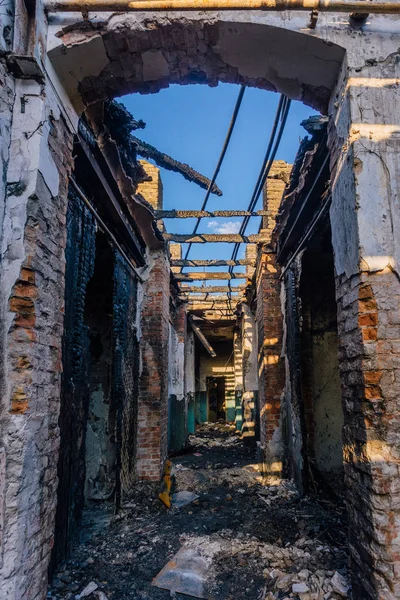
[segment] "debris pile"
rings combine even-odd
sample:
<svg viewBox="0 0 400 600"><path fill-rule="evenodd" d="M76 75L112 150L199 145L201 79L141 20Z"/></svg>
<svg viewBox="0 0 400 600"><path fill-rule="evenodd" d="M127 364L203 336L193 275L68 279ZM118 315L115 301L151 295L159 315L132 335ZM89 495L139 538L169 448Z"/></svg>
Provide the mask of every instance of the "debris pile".
<svg viewBox="0 0 400 600"><path fill-rule="evenodd" d="M53 579L48 598L55 600L165 600L175 593L179 598L180 589L175 582L185 580L199 593L212 600L339 600L351 597L347 571L345 507L329 498L301 498L291 482L283 481L275 485L264 485L257 467L253 450L238 444L234 429L210 423L195 434L203 443L172 459L176 481L176 491L181 502L169 509L158 499L159 484L139 483L116 516L111 502L93 503L88 506L82 528L82 541L76 547L70 561L61 566ZM88 596L83 595L90 585L95 586ZM209 445L209 440L220 441L219 445ZM160 587L151 583L159 576ZM197 569L191 573L191 558ZM202 587L193 587L201 578ZM233 439L232 446L225 442L227 438Z"/></svg>

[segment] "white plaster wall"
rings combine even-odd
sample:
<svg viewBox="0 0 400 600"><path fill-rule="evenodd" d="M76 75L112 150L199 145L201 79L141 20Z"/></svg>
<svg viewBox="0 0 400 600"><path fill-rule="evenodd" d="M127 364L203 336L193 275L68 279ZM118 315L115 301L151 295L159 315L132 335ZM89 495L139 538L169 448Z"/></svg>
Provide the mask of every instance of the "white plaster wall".
<svg viewBox="0 0 400 600"><path fill-rule="evenodd" d="M168 391L169 395L175 395L179 400L185 397L185 346L183 342L180 342L177 333L170 322L169 329L169 348L168 363Z"/></svg>
<svg viewBox="0 0 400 600"><path fill-rule="evenodd" d="M195 346L194 335L193 331L189 330L188 329L186 342L185 347L185 375L186 393L194 395L196 390L195 371Z"/></svg>

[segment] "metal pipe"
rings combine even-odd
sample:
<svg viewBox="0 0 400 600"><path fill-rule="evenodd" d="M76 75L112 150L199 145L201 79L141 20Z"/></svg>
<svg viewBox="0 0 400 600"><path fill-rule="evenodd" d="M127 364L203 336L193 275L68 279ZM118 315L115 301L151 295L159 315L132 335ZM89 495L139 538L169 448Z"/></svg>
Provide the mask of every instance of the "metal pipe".
<svg viewBox="0 0 400 600"><path fill-rule="evenodd" d="M80 198L84 203L92 214L102 230L107 234L121 255L135 275L139 282L143 283L143 280L118 242L113 234L106 225L85 195L73 178L71 177L69 181L72 185Z"/></svg>
<svg viewBox="0 0 400 600"><path fill-rule="evenodd" d="M44 7L49 12L106 12L155 11L195 11L214 10L218 11L225 10L255 10L276 12L289 11L307 11L378 14L400 14L400 8L398 0L394 1L377 3L370 0L44 0Z"/></svg>

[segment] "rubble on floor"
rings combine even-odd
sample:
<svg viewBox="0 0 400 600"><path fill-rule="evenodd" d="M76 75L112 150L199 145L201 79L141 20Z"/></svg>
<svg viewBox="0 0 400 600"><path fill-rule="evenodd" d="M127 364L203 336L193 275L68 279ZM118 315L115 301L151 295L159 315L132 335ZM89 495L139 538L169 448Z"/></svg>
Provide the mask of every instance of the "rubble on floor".
<svg viewBox="0 0 400 600"><path fill-rule="evenodd" d="M150 585L152 581L182 547L189 547L208 560L206 588L210 599L225 600L338 600L351 597L347 575L346 529L343 506L326 499L300 498L292 484L284 481L277 485L263 485L257 469L254 450L243 446L232 428L208 424L196 432L195 440L200 440L199 444L174 458L177 490L195 493L200 497L182 508L167 509L158 499L158 485L139 484L118 515L113 516L113 505L93 503L86 511L82 541L75 549L70 561L63 565L55 576L48 597L59 600L74 600L91 581L98 586L87 600L166 600L171 592ZM220 443L209 446L209 439ZM195 456L195 449L201 449L200 456ZM177 594L176 598L190 597ZM225 443L230 438L236 442Z"/></svg>

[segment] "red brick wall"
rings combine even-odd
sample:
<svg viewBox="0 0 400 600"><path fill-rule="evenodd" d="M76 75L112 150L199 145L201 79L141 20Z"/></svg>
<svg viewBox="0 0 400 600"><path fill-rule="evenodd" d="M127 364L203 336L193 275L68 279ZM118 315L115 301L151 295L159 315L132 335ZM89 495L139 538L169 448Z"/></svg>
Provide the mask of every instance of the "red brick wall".
<svg viewBox="0 0 400 600"><path fill-rule="evenodd" d="M165 251L158 251L151 254L152 267L148 279L143 285L144 296L141 308L141 325L142 335L140 344L141 360L141 370L139 386L138 421L137 456L137 475L139 479L144 480L157 481L160 477L161 469L167 454L168 386L168 354L170 303L169 287L170 283L170 267Z"/></svg>
<svg viewBox="0 0 400 600"><path fill-rule="evenodd" d="M361 273L349 279L342 277L337 280L338 315L343 406L345 423L343 436L344 462L347 492L347 504L350 526L349 536L355 597L369 599L398 597L400 590L395 587L400 574L400 561L396 538L400 512L398 500L400 455L399 449L400 343L400 306L399 283L396 275L388 269L375 273Z"/></svg>
<svg viewBox="0 0 400 600"><path fill-rule="evenodd" d="M264 252L260 257L257 273L257 304L256 315L258 330L258 346L259 397L260 411L260 437L261 443L264 447L271 441L274 433L279 426L280 412L280 402L285 384L285 372L284 361L281 356L283 329L283 320L280 297L279 269L276 264L276 254L269 252Z"/></svg>
<svg viewBox="0 0 400 600"><path fill-rule="evenodd" d="M61 346L64 316L64 283L66 230L65 225L67 201L67 177L72 166L72 137L61 120L53 119L48 142L51 154L60 175L59 193L53 197L41 174L37 173L34 189L29 197L17 196L27 213L21 221L23 244L23 254L18 274L7 302L10 319L10 325L5 337L7 362L5 366L9 393L3 395L4 406L1 431L6 454L6 474L8 490L4 505L5 526L3 530L3 569L0 575L0 597L8 596L22 600L35 600L46 596L47 572L54 536L54 523L56 499L59 440L58 420L61 379ZM10 202L16 201L10 188Z"/></svg>
<svg viewBox="0 0 400 600"><path fill-rule="evenodd" d="M276 448L273 443L274 432L278 432L280 417L280 408L281 398L285 385L285 370L284 361L282 357L283 318L280 298L281 286L279 278L280 269L276 261L276 255L270 243L266 243L259 253L259 258L257 266L256 283L257 304L256 315L258 331L258 363L259 385L260 429L260 440L266 451L266 462L271 464L280 461ZM263 218L262 233L267 236L268 242L271 240L276 218L282 198L287 180L291 170L291 166L283 161L274 161L265 185L263 207L269 214Z"/></svg>

